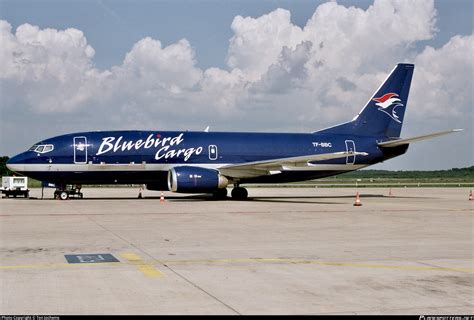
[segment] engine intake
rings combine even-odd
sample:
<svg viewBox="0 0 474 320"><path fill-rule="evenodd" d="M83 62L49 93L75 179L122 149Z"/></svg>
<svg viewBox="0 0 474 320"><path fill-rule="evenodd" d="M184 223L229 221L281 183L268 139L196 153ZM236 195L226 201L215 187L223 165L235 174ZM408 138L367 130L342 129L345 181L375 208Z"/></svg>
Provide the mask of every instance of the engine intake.
<svg viewBox="0 0 474 320"><path fill-rule="evenodd" d="M228 179L220 174L217 170L198 167L186 166L182 166L180 167L175 167L169 170L168 175L168 189L174 192L185 193L208 193L216 191L218 189L226 188L229 183Z"/></svg>

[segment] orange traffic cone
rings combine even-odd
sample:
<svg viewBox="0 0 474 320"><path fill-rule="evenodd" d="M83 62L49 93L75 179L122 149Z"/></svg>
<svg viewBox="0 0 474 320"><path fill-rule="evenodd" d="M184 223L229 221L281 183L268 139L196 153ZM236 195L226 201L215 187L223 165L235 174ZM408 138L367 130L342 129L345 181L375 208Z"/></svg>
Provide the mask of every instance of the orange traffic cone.
<svg viewBox="0 0 474 320"><path fill-rule="evenodd" d="M165 200L164 196L164 192L162 190L161 192L160 199L160 203L164 204Z"/></svg>
<svg viewBox="0 0 474 320"><path fill-rule="evenodd" d="M470 190L469 199L470 201L474 200L473 193L472 195L472 190Z"/></svg>
<svg viewBox="0 0 474 320"><path fill-rule="evenodd" d="M355 206L362 206L361 202L358 191L356 194L356 199L354 205Z"/></svg>

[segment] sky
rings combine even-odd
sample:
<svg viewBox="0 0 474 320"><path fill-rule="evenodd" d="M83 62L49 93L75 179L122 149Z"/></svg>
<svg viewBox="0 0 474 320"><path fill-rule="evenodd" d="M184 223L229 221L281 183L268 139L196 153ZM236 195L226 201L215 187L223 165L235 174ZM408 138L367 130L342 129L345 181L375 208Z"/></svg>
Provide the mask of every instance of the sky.
<svg viewBox="0 0 474 320"><path fill-rule="evenodd" d="M350 120L357 114L395 65L400 62L415 63L415 69L401 137L406 137L462 127L463 132L411 145L407 154L370 168L394 170L433 170L474 165L473 98L474 59L473 4L471 0L409 1L256 1L244 0L222 1L105 1L0 1L0 155L14 156L44 138L72 132L100 130L203 130L209 125L211 131L310 132Z"/></svg>

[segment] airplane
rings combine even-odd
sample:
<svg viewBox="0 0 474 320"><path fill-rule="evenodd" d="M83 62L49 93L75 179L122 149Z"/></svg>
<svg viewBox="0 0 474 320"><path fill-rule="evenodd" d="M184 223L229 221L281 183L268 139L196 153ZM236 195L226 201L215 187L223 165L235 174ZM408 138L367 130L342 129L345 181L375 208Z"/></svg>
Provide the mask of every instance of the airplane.
<svg viewBox="0 0 474 320"><path fill-rule="evenodd" d="M68 199L70 192L68 186L87 184L144 184L148 190L167 191L182 193L211 193L217 199L227 198L227 186L234 185L230 196L238 201L248 198L248 192L242 185L257 183L283 183L317 179L363 168L404 154L411 143L463 130L456 129L404 139L400 137L414 68L413 64L401 63L396 66L358 114L351 121L310 133L209 132L208 128L202 132L148 130L144 131L103 131L72 133L50 138L34 144L29 150L8 159L7 167L16 173L56 185L55 197L64 200Z"/></svg>

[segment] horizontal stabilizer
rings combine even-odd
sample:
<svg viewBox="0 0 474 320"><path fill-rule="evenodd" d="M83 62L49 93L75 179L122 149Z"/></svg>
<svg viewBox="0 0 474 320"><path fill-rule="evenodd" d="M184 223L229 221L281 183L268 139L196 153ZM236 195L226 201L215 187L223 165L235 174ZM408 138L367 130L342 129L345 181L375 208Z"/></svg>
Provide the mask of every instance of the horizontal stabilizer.
<svg viewBox="0 0 474 320"><path fill-rule="evenodd" d="M400 139L383 142L377 144L381 147L396 147L401 145L405 145L410 143L429 139L440 136L450 134L450 133L462 131L464 129L451 129L453 130L444 131L425 135L404 139Z"/></svg>

